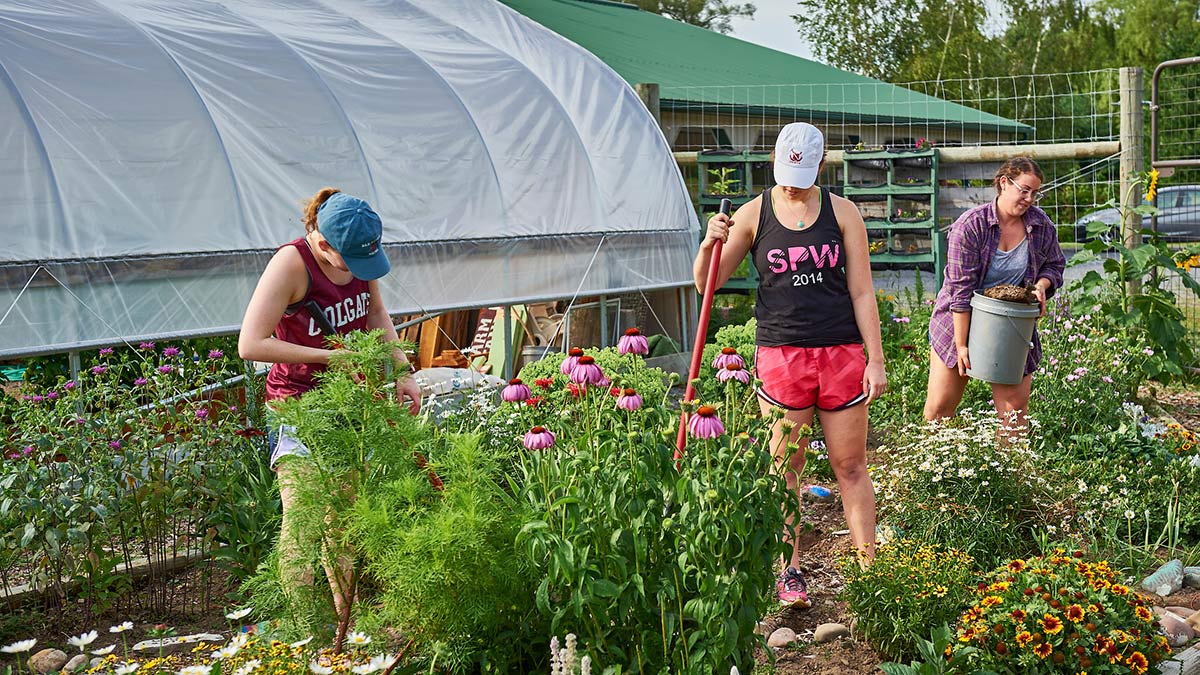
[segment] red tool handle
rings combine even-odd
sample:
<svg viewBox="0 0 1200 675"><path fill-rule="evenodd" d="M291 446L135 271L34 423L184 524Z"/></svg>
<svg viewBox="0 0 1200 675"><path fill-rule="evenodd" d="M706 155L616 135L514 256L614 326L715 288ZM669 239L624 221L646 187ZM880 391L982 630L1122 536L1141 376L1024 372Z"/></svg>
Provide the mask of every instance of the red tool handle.
<svg viewBox="0 0 1200 675"><path fill-rule="evenodd" d="M713 299L717 284L723 241L717 240L713 245L708 272L703 294L697 330L690 367L683 401L692 401L696 394L693 382L699 375ZM681 419L677 439L676 459L680 456L686 443L688 417L686 412L681 412ZM719 213L729 216L732 204L729 199L721 199Z"/></svg>

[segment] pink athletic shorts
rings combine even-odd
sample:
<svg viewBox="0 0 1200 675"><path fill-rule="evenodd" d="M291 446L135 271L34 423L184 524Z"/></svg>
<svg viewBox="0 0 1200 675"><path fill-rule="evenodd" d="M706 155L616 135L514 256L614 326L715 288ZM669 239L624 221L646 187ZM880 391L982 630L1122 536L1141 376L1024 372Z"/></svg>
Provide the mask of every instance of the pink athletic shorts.
<svg viewBox="0 0 1200 675"><path fill-rule="evenodd" d="M759 346L756 351L755 375L763 382L757 393L764 401L788 410L801 410L816 406L819 410L834 411L849 408L866 400L862 383L867 359L862 344L847 344L827 347Z"/></svg>

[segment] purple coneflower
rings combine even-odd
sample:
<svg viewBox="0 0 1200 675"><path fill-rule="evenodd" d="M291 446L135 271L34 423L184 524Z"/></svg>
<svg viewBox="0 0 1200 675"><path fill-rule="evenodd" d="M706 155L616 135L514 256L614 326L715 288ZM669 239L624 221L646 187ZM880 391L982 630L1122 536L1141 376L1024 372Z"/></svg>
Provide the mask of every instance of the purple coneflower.
<svg viewBox="0 0 1200 675"><path fill-rule="evenodd" d="M617 408L629 411L633 411L639 409L642 405L642 399L633 388L625 388L618 397L616 403Z"/></svg>
<svg viewBox="0 0 1200 675"><path fill-rule="evenodd" d="M571 347L568 352L568 356L562 363L560 367L560 372L565 375L569 376L581 357L584 355L583 349L576 347Z"/></svg>
<svg viewBox="0 0 1200 675"><path fill-rule="evenodd" d="M134 384L136 386L140 386L144 385L148 383L147 379L143 377L139 377L135 379Z"/></svg>
<svg viewBox="0 0 1200 675"><path fill-rule="evenodd" d="M718 370L723 369L730 363L737 363L740 367L744 368L745 364L744 360L734 347L724 347L714 360L712 366Z"/></svg>
<svg viewBox="0 0 1200 675"><path fill-rule="evenodd" d="M91 372L96 375L100 375L107 371L107 366L98 365L91 368Z"/></svg>
<svg viewBox="0 0 1200 675"><path fill-rule="evenodd" d="M208 358L212 360L221 359L224 355L222 351L218 349L213 349L208 352Z"/></svg>
<svg viewBox="0 0 1200 675"><path fill-rule="evenodd" d="M101 348L98 353L101 356L108 356L113 354L113 348Z"/></svg>
<svg viewBox="0 0 1200 675"><path fill-rule="evenodd" d="M599 366L595 364L594 358L590 356L585 355L579 357L578 362L569 375L570 380L575 383L585 385L599 385L605 378L603 373Z"/></svg>
<svg viewBox="0 0 1200 675"><path fill-rule="evenodd" d="M689 432L695 437L701 439L710 439L719 437L725 432L721 420L717 417L715 408L708 406L700 406L690 419L688 424Z"/></svg>
<svg viewBox="0 0 1200 675"><path fill-rule="evenodd" d="M514 378L501 390L501 399L506 402L519 402L527 400L531 397L531 389L518 378Z"/></svg>
<svg viewBox="0 0 1200 675"><path fill-rule="evenodd" d="M626 330L624 336L619 339L618 346L618 350L620 354L632 354L647 355L649 351L647 338L636 328L631 328Z"/></svg>
<svg viewBox="0 0 1200 675"><path fill-rule="evenodd" d="M750 379L749 373L740 364L731 361L723 368L719 370L716 375L718 381L725 383L732 379L744 384L748 384Z"/></svg>
<svg viewBox="0 0 1200 675"><path fill-rule="evenodd" d="M530 431L525 434L523 443L526 448L530 450L540 450L552 447L555 443L555 435L543 426L535 426Z"/></svg>
<svg viewBox="0 0 1200 675"><path fill-rule="evenodd" d="M172 357L176 356L180 354L180 350L175 347L166 347L162 352L163 357Z"/></svg>

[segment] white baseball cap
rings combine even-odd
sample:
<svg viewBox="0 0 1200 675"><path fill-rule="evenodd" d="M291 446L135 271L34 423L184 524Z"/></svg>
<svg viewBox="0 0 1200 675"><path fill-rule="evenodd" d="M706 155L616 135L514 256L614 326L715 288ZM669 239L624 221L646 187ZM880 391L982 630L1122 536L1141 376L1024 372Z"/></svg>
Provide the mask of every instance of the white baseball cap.
<svg viewBox="0 0 1200 675"><path fill-rule="evenodd" d="M815 126L802 122L787 124L779 133L775 147L774 173L775 183L779 185L804 189L811 187L815 182L824 154L824 143L822 134Z"/></svg>

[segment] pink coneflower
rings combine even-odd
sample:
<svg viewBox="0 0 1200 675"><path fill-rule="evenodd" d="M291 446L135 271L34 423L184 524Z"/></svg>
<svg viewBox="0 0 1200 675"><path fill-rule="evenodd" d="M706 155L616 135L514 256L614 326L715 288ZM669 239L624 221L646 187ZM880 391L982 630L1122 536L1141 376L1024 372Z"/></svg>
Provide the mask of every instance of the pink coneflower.
<svg viewBox="0 0 1200 675"><path fill-rule="evenodd" d="M543 389L548 390L552 387L553 383L553 378L539 378L534 381L536 386Z"/></svg>
<svg viewBox="0 0 1200 675"><path fill-rule="evenodd" d="M208 418L209 414L209 410L206 408L200 408L195 411L195 417L200 420L204 420Z"/></svg>
<svg viewBox="0 0 1200 675"><path fill-rule="evenodd" d="M140 343L138 348L141 350L151 350L155 349L155 342L146 342Z"/></svg>
<svg viewBox="0 0 1200 675"><path fill-rule="evenodd" d="M584 355L583 349L576 347L571 347L568 352L568 357L564 360L560 366L560 372L565 375L569 376L581 357Z"/></svg>
<svg viewBox="0 0 1200 675"><path fill-rule="evenodd" d="M180 350L175 347L166 347L162 352L163 357L172 357L176 356L180 354Z"/></svg>
<svg viewBox="0 0 1200 675"><path fill-rule="evenodd" d="M134 384L136 386L140 386L144 385L148 383L147 379L143 377L139 377L135 379Z"/></svg>
<svg viewBox="0 0 1200 675"><path fill-rule="evenodd" d="M74 389L77 385L76 381L71 380L64 383L63 386L64 390L68 390L69 391Z"/></svg>
<svg viewBox="0 0 1200 675"><path fill-rule="evenodd" d="M173 369L173 366L167 365L162 365L157 368L158 372L165 374L171 373Z"/></svg>
<svg viewBox="0 0 1200 675"><path fill-rule="evenodd" d="M708 406L700 406L690 419L688 425L691 435L700 439L710 439L719 437L725 432L721 420L717 417L715 408Z"/></svg>
<svg viewBox="0 0 1200 675"><path fill-rule="evenodd" d="M525 447L530 450L540 450L552 447L555 443L555 435L543 426L535 426L530 431L525 434L523 442Z"/></svg>
<svg viewBox="0 0 1200 675"><path fill-rule="evenodd" d="M578 362L569 375L572 382L583 385L600 385L606 379L600 367L596 365L593 357L585 355L579 357Z"/></svg>
<svg viewBox="0 0 1200 675"><path fill-rule="evenodd" d="M113 354L113 348L101 348L98 353L101 356L108 356Z"/></svg>
<svg viewBox="0 0 1200 675"><path fill-rule="evenodd" d="M99 365L91 367L91 372L96 375L100 375L107 371L107 366Z"/></svg>
<svg viewBox="0 0 1200 675"><path fill-rule="evenodd" d="M619 340L618 345L618 350L621 355L632 354L647 355L649 351L647 338L636 328L629 328Z"/></svg>
<svg viewBox="0 0 1200 675"><path fill-rule="evenodd" d="M504 402L519 402L527 400L531 397L531 389L518 378L514 378L501 390L501 397Z"/></svg>
<svg viewBox="0 0 1200 675"><path fill-rule="evenodd" d="M625 388L617 399L616 404L617 408L629 411L633 411L639 409L642 405L642 399L633 388Z"/></svg>
<svg viewBox="0 0 1200 675"><path fill-rule="evenodd" d="M734 347L724 347L714 360L712 366L719 370L724 368L730 363L737 363L740 367L744 368L745 364L744 360Z"/></svg>
<svg viewBox="0 0 1200 675"><path fill-rule="evenodd" d="M208 352L208 358L212 360L221 359L224 355L222 351L218 349L213 349Z"/></svg>
<svg viewBox="0 0 1200 675"><path fill-rule="evenodd" d="M716 377L720 382L725 383L732 379L744 384L748 384L750 379L749 373L739 364L735 362L729 362L725 367L717 371Z"/></svg>

